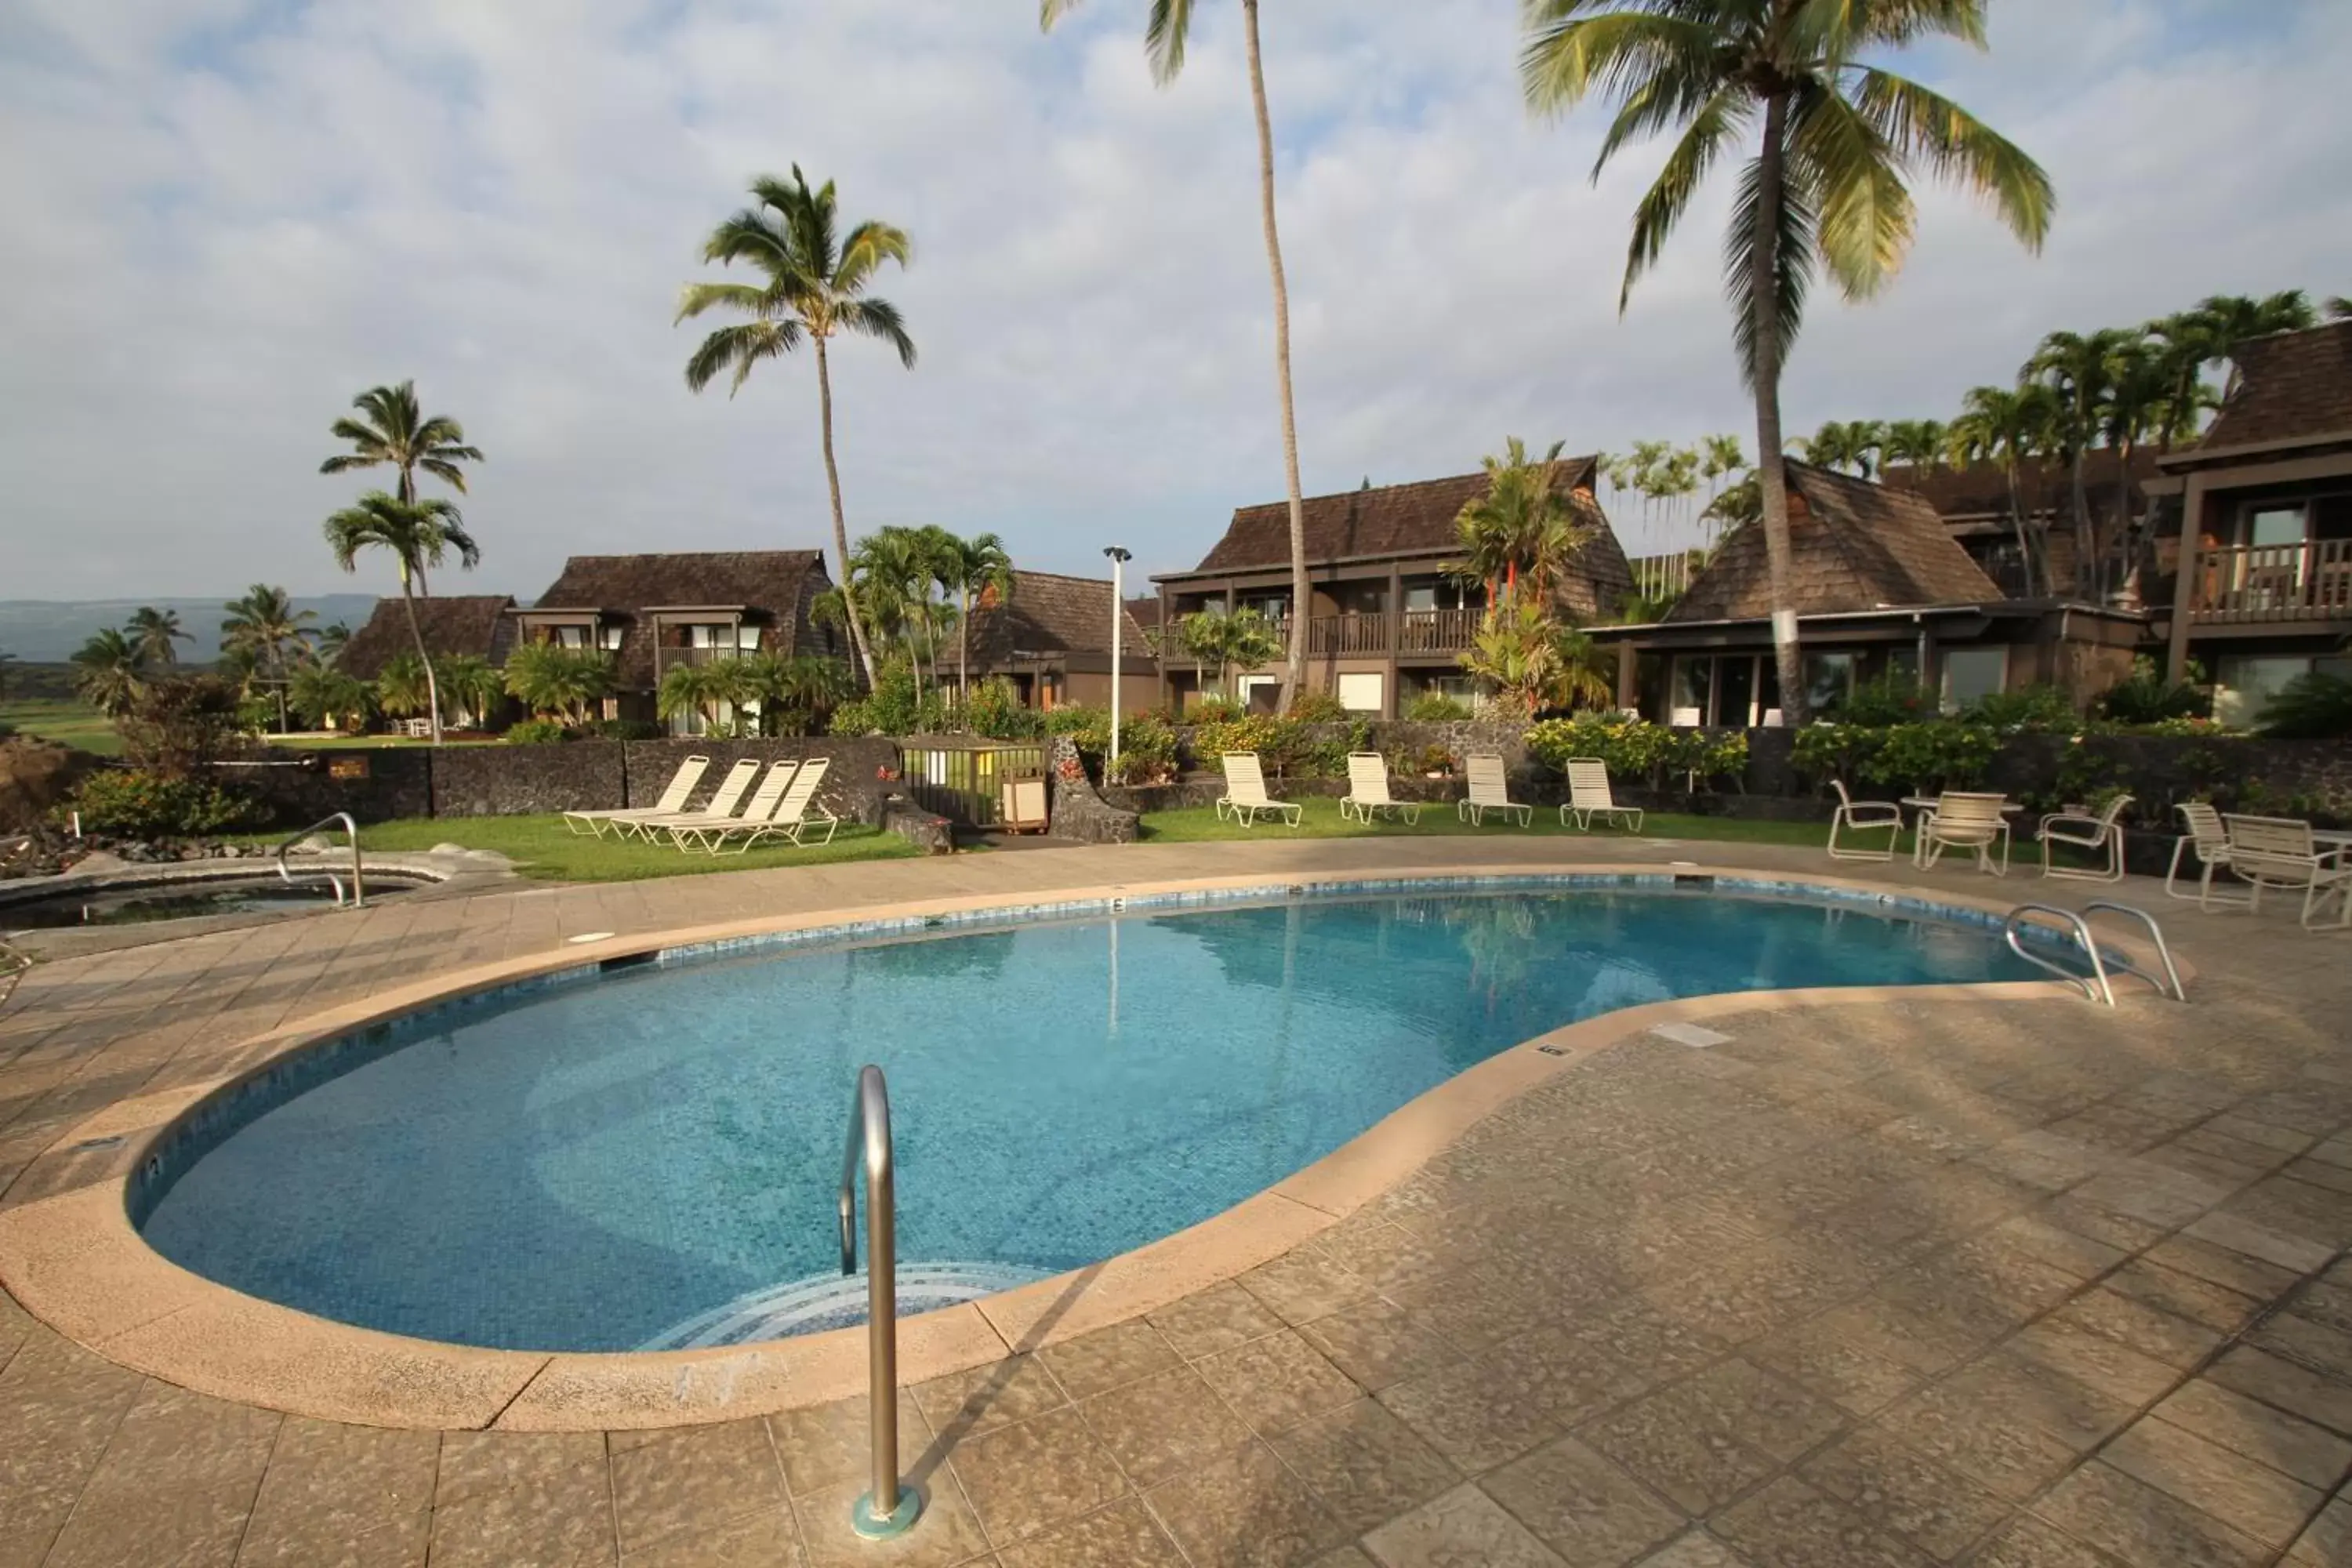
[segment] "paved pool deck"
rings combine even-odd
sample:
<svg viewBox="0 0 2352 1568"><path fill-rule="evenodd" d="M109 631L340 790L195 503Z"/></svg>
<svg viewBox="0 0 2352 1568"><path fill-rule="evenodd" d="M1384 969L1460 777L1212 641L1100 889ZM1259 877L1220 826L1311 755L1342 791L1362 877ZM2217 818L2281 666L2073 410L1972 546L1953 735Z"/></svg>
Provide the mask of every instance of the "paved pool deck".
<svg viewBox="0 0 2352 1568"><path fill-rule="evenodd" d="M2187 1008L2129 986L2114 1012L2053 994L1992 1001L1927 993L1840 1002L1748 996L1709 1011L1710 1047L1660 1039L1630 1016L1343 1213L1249 1269L1096 1328L1082 1310L998 1320L969 1368L916 1384L901 1398L905 1467L930 1500L912 1535L875 1547L845 1529L865 1459L862 1399L668 1426L541 1432L359 1425L194 1391L89 1349L0 1296L0 1564L665 1564L1325 1565L1328 1568L1975 1564L1996 1568L2352 1562L2352 934L2301 931L2284 912L2201 914L2136 879L2119 896L2158 913L2194 973ZM2113 889L1830 861L1815 851L1620 838L1287 840L1273 830L1255 842L977 856L418 900L43 964L0 1011L0 1212L119 1189L121 1172L59 1143L249 1067L257 1038L445 973L543 959L585 933L629 934L1111 884L1696 860L1712 868L1875 882L1944 898L2079 904Z"/></svg>

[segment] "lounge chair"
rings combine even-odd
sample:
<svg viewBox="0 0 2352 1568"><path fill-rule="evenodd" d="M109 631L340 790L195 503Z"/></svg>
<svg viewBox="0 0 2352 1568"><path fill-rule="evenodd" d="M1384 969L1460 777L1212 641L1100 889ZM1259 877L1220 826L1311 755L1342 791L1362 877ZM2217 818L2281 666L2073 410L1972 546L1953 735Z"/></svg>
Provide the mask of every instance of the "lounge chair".
<svg viewBox="0 0 2352 1568"><path fill-rule="evenodd" d="M1340 813L1344 821L1351 816L1370 826L1376 814L1396 813L1409 825L1416 825L1423 808L1422 803L1398 801L1391 794L1385 759L1378 752L1349 752L1348 757L1350 793L1340 800Z"/></svg>
<svg viewBox="0 0 2352 1568"><path fill-rule="evenodd" d="M740 812L697 822L675 818L664 826L674 845L683 852L691 848L707 848L715 853L717 845L730 835L764 826L781 804L800 766L798 759L783 759L769 765Z"/></svg>
<svg viewBox="0 0 2352 1568"><path fill-rule="evenodd" d="M755 758L742 758L734 763L702 807L642 817L633 824L637 831L650 840L665 835L676 825L702 826L711 822L730 819L761 772L761 763Z"/></svg>
<svg viewBox="0 0 2352 1568"><path fill-rule="evenodd" d="M1260 761L1254 752L1223 753L1222 765L1226 782L1226 793L1214 802L1215 814L1220 822L1228 816L1244 826L1252 826L1260 814L1281 816L1290 827L1297 828L1303 819L1303 806L1271 799L1267 794Z"/></svg>
<svg viewBox="0 0 2352 1568"><path fill-rule="evenodd" d="M1838 799L1830 826L1827 853L1832 858L1891 862L1905 823L1900 805L1892 802L1853 801L1841 779L1831 780ZM1858 848L1838 842L1842 827L1850 834L1873 832L1883 829L1890 831L1890 838L1884 849Z"/></svg>
<svg viewBox="0 0 2352 1568"><path fill-rule="evenodd" d="M2215 898L2210 889L2215 871L2229 868L2229 834L2219 811L2208 802L2184 802L2176 805L2189 831L2178 837L2168 871L2164 890L2168 897L2183 900L2194 898L2206 909L2218 904L2242 904L2245 900ZM2200 868L2199 890L2195 893L2179 891L2177 884L2185 856L2193 848Z"/></svg>
<svg viewBox="0 0 2352 1568"><path fill-rule="evenodd" d="M1457 816L1476 826L1483 824L1483 815L1489 810L1500 812L1507 817L1516 813L1520 827L1532 826L1533 805L1509 800L1505 760L1498 754L1473 754L1465 759L1467 784L1466 795L1457 805Z"/></svg>
<svg viewBox="0 0 2352 1568"><path fill-rule="evenodd" d="M1641 809L1616 805L1605 763L1595 758L1570 758L1565 764L1570 790L1570 800L1559 807L1563 827L1572 823L1579 830L1589 830L1591 820L1597 816L1611 823L1630 819L1631 831L1640 833L1644 815Z"/></svg>
<svg viewBox="0 0 2352 1568"><path fill-rule="evenodd" d="M824 836L814 843L829 845L838 828L839 817L815 801L816 793L830 767L830 758L818 757L802 763L789 788L764 820L754 823L749 811L740 828L717 830L709 847L714 857L733 839L740 838L734 852L743 853L768 837L783 837L798 847L809 843L808 832L821 821Z"/></svg>
<svg viewBox="0 0 2352 1568"><path fill-rule="evenodd" d="M2125 831L2120 823L2121 813L2132 803L2130 795L2119 795L2097 814L2063 812L2042 816L2035 837L2041 845L2043 877L2113 882L2121 880L2125 874ZM2056 867L2052 859L2053 845L2066 845L2105 855L2105 865L2101 868L2086 870Z"/></svg>
<svg viewBox="0 0 2352 1568"><path fill-rule="evenodd" d="M2308 930L2315 911L2333 894L2352 892L2352 867L2346 866L2346 848L2319 850L2309 821L2225 814L2230 868L2252 886L2248 907L2258 912L2260 897L2264 889L2305 893L2300 922ZM2352 923L2352 905L2347 905L2346 921Z"/></svg>
<svg viewBox="0 0 2352 1568"><path fill-rule="evenodd" d="M688 800L712 760L706 755L697 754L685 758L654 805L643 807L569 811L562 814L565 826L573 833L601 837L608 826L614 828L617 837L625 837L637 830L637 824L646 819L678 814L684 810Z"/></svg>
<svg viewBox="0 0 2352 1568"><path fill-rule="evenodd" d="M2011 830L2002 809L2006 798L1997 793L1942 792L1933 811L1927 814L1919 824L1920 844L1925 867L1933 867L1946 847L1969 849L1975 857L1979 868L1997 876L2005 876L2010 863ZM1998 865L1992 859L1992 849L1997 843L2000 851Z"/></svg>

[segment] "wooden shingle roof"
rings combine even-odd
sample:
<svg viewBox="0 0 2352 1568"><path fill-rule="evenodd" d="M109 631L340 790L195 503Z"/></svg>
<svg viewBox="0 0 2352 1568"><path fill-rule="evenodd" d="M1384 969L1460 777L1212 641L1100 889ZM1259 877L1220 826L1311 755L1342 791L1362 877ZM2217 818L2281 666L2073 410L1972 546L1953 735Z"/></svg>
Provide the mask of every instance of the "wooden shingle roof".
<svg viewBox="0 0 2352 1568"><path fill-rule="evenodd" d="M812 646L819 637L809 625L810 603L829 583L821 551L751 551L568 557L562 573L524 614L594 610L624 628L615 677L624 689L649 688L655 680L654 624L649 612L693 607L741 608L745 624L762 627L761 649L782 655L824 650Z"/></svg>
<svg viewBox="0 0 2352 1568"><path fill-rule="evenodd" d="M2001 463L1987 461L1958 467L1919 468L1896 464L1885 469L1881 479L1887 488L1912 491L1925 498L1949 525L1993 521L2006 525L2011 509L2008 477ZM2037 459L2019 465L2017 502L2028 517L2072 516L2072 472L2066 463ZM2084 453L2084 481L2095 510L2110 512L2122 464L2119 451L2103 447ZM2129 467L2129 510L2138 516L2147 503L2142 485L2157 475L2157 452L2147 447L2134 450Z"/></svg>
<svg viewBox="0 0 2352 1568"><path fill-rule="evenodd" d="M1956 542L1936 510L1920 496L1792 461L1788 466L1790 496L1791 606L1801 615L1823 615L1897 606L1999 601L2004 595ZM1664 620L1668 623L1763 618L1773 611L1763 527L1755 523L1733 532Z"/></svg>
<svg viewBox="0 0 2352 1568"><path fill-rule="evenodd" d="M436 658L461 656L479 657L500 663L509 638L504 614L514 603L507 595L421 597L414 601L418 629L428 651ZM401 598L380 598L368 621L352 634L337 660L338 668L365 682L376 679L389 661L415 651L415 642Z"/></svg>
<svg viewBox="0 0 2352 1568"><path fill-rule="evenodd" d="M975 668L996 668L1012 663L1015 654L1109 653L1113 584L1108 580L1016 570L1011 602L1000 605L989 600L974 607L971 629L971 657ZM1141 626L1129 609L1123 632L1125 655L1132 659L1148 657Z"/></svg>
<svg viewBox="0 0 2352 1568"><path fill-rule="evenodd" d="M2200 449L2213 450L2352 435L2352 319L2306 330L2269 335L2241 342L2232 355L2241 381L2200 443Z"/></svg>

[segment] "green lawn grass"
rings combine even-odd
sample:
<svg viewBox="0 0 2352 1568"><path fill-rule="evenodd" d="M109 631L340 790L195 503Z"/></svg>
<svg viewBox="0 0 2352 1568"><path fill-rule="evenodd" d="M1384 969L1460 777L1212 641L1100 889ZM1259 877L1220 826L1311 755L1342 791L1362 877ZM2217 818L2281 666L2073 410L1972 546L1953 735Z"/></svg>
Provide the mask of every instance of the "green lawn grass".
<svg viewBox="0 0 2352 1568"><path fill-rule="evenodd" d="M1507 824L1499 814L1488 812L1483 827L1459 820L1452 803L1433 803L1423 813L1418 826L1409 826L1391 817L1371 826L1341 818L1335 797L1307 797L1301 826L1295 830L1263 816L1254 828L1216 819L1213 807L1204 806L1144 814L1139 824L1139 837L1149 842L1184 843L1252 838L1465 836L1504 837L1528 835L1596 839L1644 837L1711 840L1821 847L1826 840L1826 820L1821 823L1750 820L1658 812L1646 813L1641 835L1595 823L1588 834L1560 824L1557 807L1538 806L1528 830Z"/></svg>
<svg viewBox="0 0 2352 1568"><path fill-rule="evenodd" d="M21 698L0 702L0 725L13 728L20 732L102 754L118 754L122 745L110 722L92 709L69 699Z"/></svg>
<svg viewBox="0 0 2352 1568"><path fill-rule="evenodd" d="M422 852L442 844L494 851L510 858L523 876L559 881L620 881L727 871L913 857L921 852L907 840L877 827L845 822L831 844L798 848L773 840L742 854L685 853L666 843L651 844L637 837L619 841L611 832L595 838L570 832L555 814L510 816L399 819L362 827L362 848L376 852ZM252 842L275 845L277 837L257 837Z"/></svg>
<svg viewBox="0 0 2352 1568"><path fill-rule="evenodd" d="M292 749L328 750L431 747L431 741L381 733L356 735L279 735L265 733L258 738L266 743ZM495 745L506 743L499 737L475 737L464 739L446 739L443 745L449 747Z"/></svg>

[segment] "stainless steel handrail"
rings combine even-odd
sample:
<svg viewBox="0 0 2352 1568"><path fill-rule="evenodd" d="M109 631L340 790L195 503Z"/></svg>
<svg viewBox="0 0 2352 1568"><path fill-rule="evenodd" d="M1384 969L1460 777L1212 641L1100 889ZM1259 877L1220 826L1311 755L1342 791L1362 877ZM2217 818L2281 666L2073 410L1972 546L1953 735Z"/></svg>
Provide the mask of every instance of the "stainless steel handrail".
<svg viewBox="0 0 2352 1568"><path fill-rule="evenodd" d="M2164 969L2164 983L2158 983L2156 977L2134 968L2129 972L2139 973L2173 1000L2186 1003L2185 988L2158 923L2151 914L2137 907L2109 900L2094 900L2084 907L2085 916L2097 911L2107 911L2133 917L2145 925Z"/></svg>
<svg viewBox="0 0 2352 1568"><path fill-rule="evenodd" d="M898 1470L897 1359L895 1269L895 1172L887 1084L880 1068L868 1064L860 1069L848 1126L838 1201L842 1268L845 1278L856 1271L856 1196L862 1154L866 1201L871 1489L852 1506L852 1526L861 1537L880 1538L899 1534L913 1525L923 1505L918 1489L900 1487Z"/></svg>
<svg viewBox="0 0 2352 1568"><path fill-rule="evenodd" d="M2115 1006L2109 967L2097 944L2086 917L2100 910L2128 915L2140 921L2148 930L2164 969L2160 977L2125 961L2119 971L2147 980L2166 998L2186 1003L2185 988L2157 921L2142 909L2108 900L2095 900L2086 904L2081 913L2037 902L2018 905L2008 913L2003 930L2008 945L2019 957L2082 987L2087 998ZM2089 960L2093 973L2086 978L2026 949L2021 935L2029 914L2046 915L2064 922Z"/></svg>
<svg viewBox="0 0 2352 1568"><path fill-rule="evenodd" d="M287 862L287 855L291 847L324 828L340 823L349 838L351 849L351 907L364 908L364 895L361 852L355 819L348 813L335 813L290 836L278 846L274 858L282 880L290 885L294 879ZM341 879L331 870L326 875L334 890L338 908L344 904L344 890Z"/></svg>

